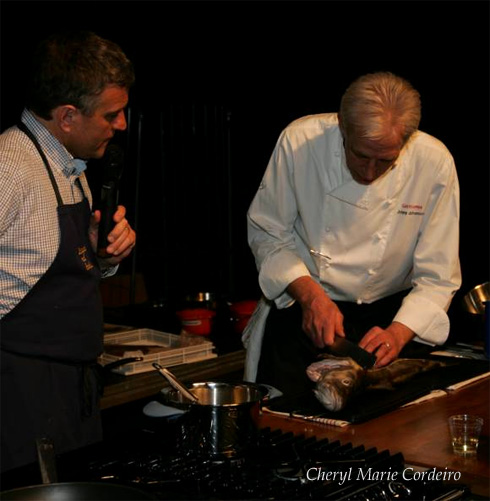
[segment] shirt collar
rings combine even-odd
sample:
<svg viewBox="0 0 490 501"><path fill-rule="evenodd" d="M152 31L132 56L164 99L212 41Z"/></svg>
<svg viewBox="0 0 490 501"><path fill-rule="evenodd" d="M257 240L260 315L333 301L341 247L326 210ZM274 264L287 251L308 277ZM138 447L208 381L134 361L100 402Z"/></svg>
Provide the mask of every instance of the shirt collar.
<svg viewBox="0 0 490 501"><path fill-rule="evenodd" d="M87 166L85 161L81 159L75 158L73 158L70 162L67 168L71 168L71 175L80 176L82 172L84 172Z"/></svg>

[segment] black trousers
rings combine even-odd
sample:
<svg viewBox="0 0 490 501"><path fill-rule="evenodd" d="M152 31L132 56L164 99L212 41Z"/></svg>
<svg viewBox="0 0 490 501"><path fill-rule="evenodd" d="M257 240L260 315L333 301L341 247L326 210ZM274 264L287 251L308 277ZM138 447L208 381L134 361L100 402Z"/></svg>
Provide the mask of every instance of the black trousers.
<svg viewBox="0 0 490 501"><path fill-rule="evenodd" d="M310 390L314 385L306 375L306 367L316 360L319 354L323 352L328 352L328 348L320 349L316 347L302 329L302 309L296 301L290 308L278 309L273 305L267 319L258 369L257 382L269 384L279 389L285 394L289 395L298 394ZM354 342L359 342L369 329L375 326L385 328L390 325L404 298L409 291L403 291L370 304L359 304L350 302L336 301L337 305L344 316L344 329L347 338ZM431 347L417 343L411 342L403 349L399 356L422 356L428 353Z"/></svg>

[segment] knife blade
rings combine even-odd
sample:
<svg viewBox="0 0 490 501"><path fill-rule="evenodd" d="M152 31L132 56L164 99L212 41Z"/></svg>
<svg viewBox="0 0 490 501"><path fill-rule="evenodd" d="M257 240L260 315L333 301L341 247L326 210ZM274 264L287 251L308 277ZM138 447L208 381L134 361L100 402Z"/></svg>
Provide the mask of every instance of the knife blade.
<svg viewBox="0 0 490 501"><path fill-rule="evenodd" d="M373 354L368 352L356 344L342 337L336 336L333 344L327 347L333 355L344 357L350 357L363 368L366 369L372 368L375 364L376 360L376 356Z"/></svg>

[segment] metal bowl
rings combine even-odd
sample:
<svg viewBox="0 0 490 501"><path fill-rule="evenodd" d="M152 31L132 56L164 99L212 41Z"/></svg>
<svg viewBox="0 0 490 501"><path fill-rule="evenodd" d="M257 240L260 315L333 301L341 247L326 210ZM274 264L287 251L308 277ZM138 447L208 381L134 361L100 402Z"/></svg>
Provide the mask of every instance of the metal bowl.
<svg viewBox="0 0 490 501"><path fill-rule="evenodd" d="M490 301L490 282L486 282L473 288L464 296L463 301L464 306L467 311L473 314L485 314L485 302Z"/></svg>

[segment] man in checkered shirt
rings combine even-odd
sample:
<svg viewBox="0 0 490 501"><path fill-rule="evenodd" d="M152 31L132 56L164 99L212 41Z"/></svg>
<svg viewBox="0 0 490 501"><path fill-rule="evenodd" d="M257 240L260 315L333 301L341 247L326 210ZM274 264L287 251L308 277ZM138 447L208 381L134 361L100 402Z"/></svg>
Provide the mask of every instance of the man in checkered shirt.
<svg viewBox="0 0 490 501"><path fill-rule="evenodd" d="M126 129L125 109L134 76L132 65L117 45L88 32L75 32L55 35L42 42L33 57L33 70L25 109L17 126L11 127L0 136L0 312L1 367L1 467L4 471L36 460L36 439L46 437L52 440L57 454L102 439L96 373L96 358L102 350L103 338L102 306L98 288L101 275L114 273L118 264L132 252L136 236L125 216L126 209L120 205L113 217L114 225L108 236L107 256L103 259L96 255L100 211L91 212L92 198L83 170L88 159L101 158L115 133Z"/></svg>

